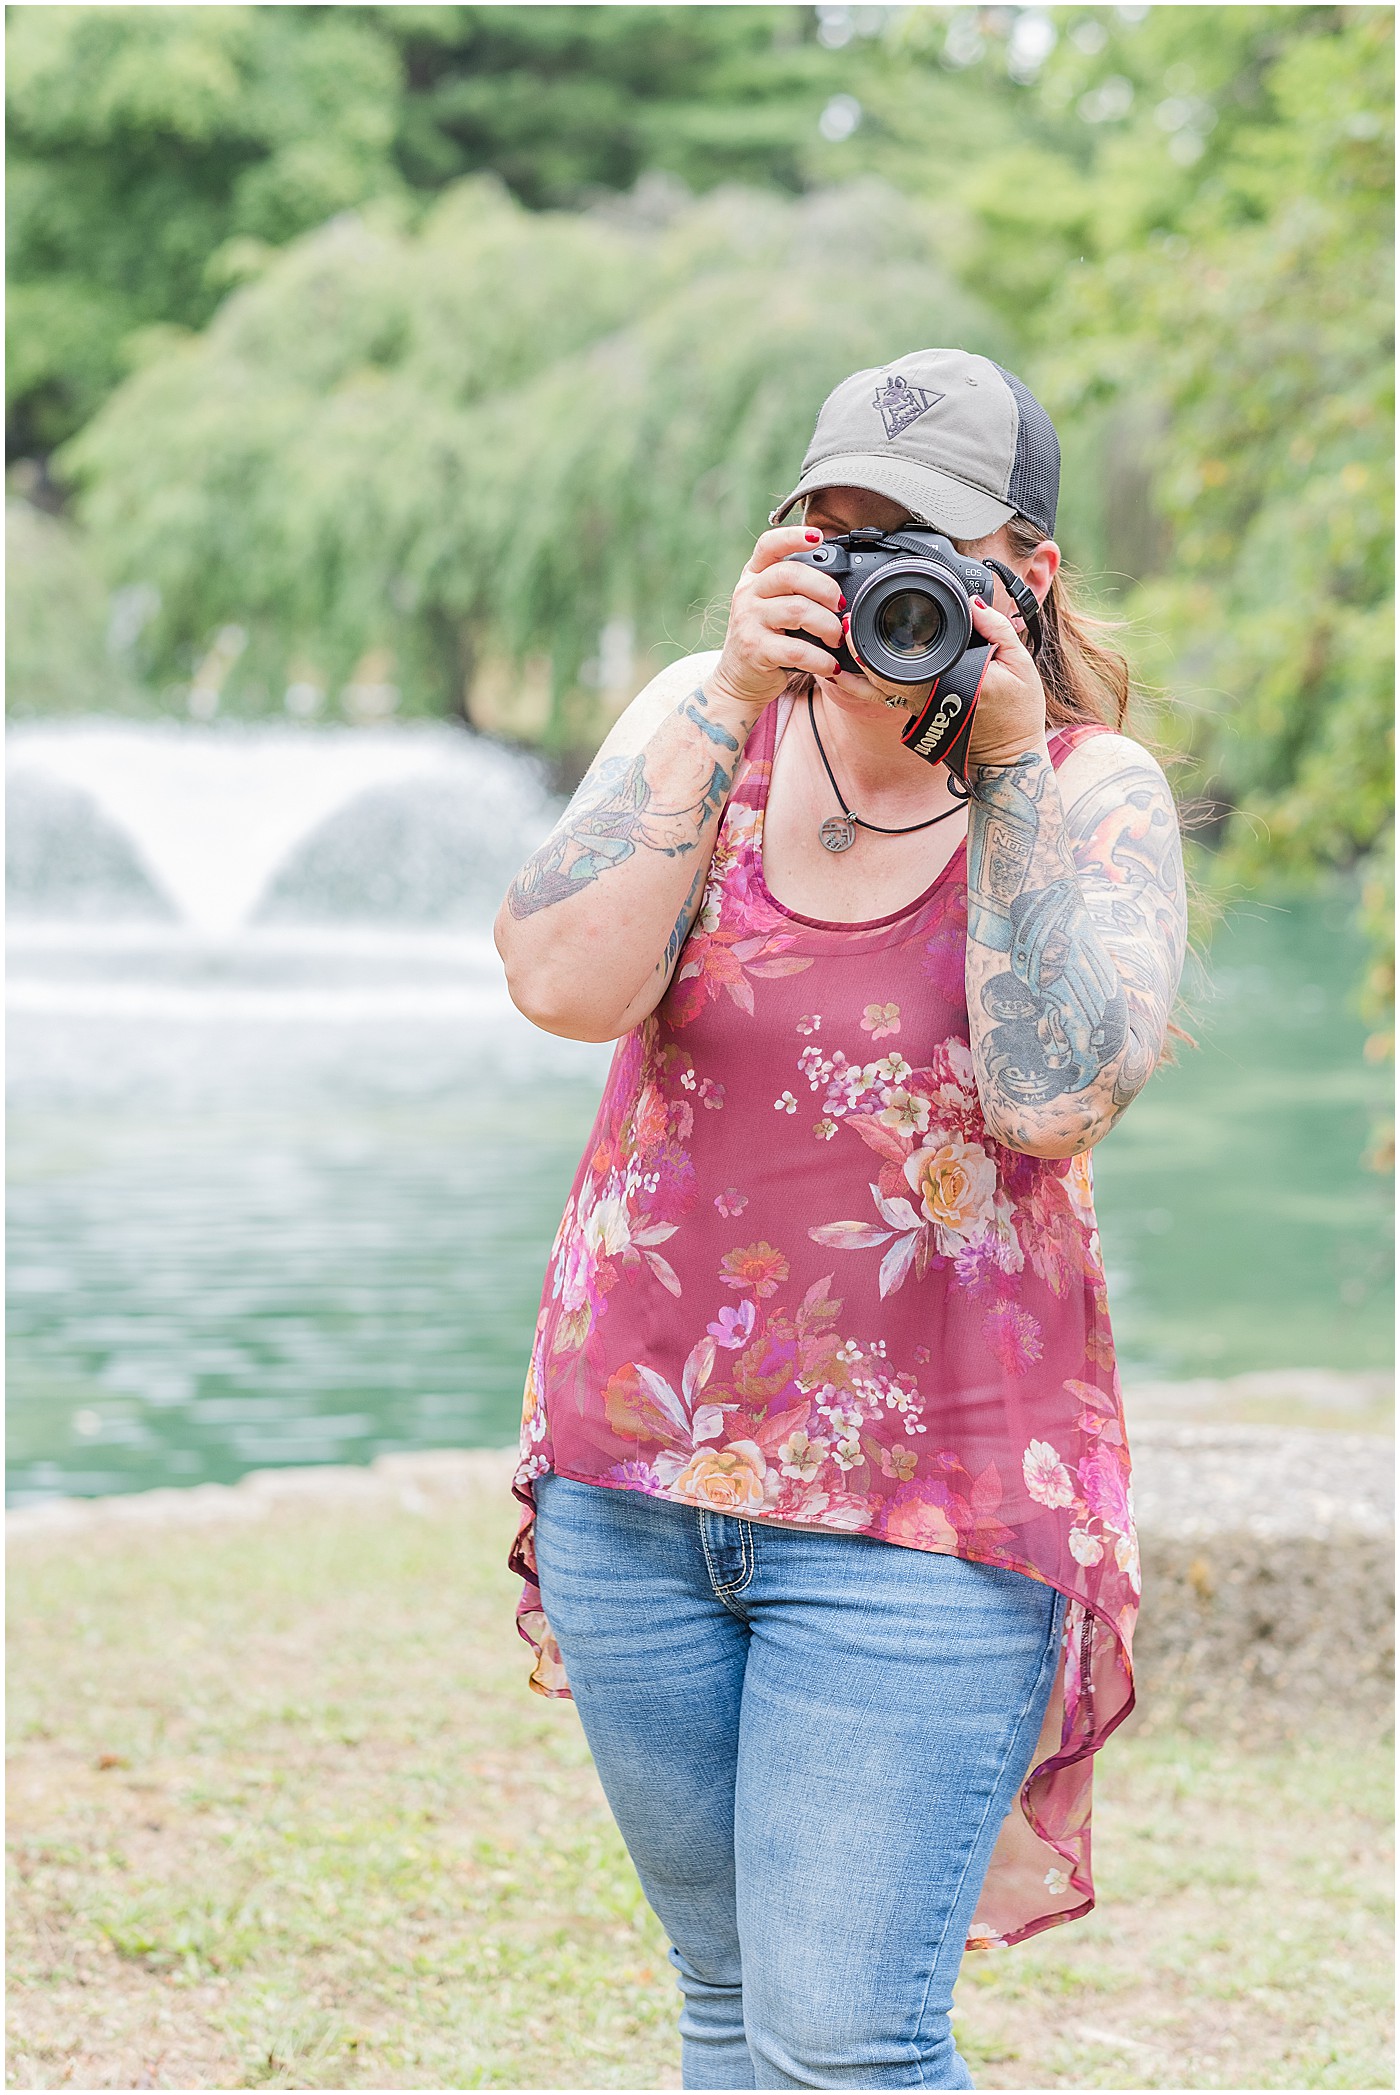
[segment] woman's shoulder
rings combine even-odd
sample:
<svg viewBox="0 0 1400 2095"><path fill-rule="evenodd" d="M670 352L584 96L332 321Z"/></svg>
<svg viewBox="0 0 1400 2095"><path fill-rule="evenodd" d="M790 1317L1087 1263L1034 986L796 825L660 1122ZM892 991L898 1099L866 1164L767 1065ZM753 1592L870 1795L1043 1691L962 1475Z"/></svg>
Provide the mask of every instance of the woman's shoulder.
<svg viewBox="0 0 1400 2095"><path fill-rule="evenodd" d="M1140 790L1148 784L1170 796L1170 787L1158 758L1146 746L1128 735L1098 724L1086 723L1052 731L1049 741L1063 787L1080 791L1116 780L1121 781L1125 798L1135 787Z"/></svg>
<svg viewBox="0 0 1400 2095"><path fill-rule="evenodd" d="M634 756L643 749L663 719L705 679L719 659L719 649L687 655L662 669L629 703L613 725L597 756Z"/></svg>

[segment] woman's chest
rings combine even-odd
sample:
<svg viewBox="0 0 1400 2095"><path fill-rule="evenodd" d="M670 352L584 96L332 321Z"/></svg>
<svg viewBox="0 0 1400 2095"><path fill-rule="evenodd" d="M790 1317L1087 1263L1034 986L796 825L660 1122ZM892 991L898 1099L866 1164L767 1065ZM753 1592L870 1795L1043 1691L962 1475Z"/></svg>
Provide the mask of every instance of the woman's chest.
<svg viewBox="0 0 1400 2095"><path fill-rule="evenodd" d="M917 904L958 860L968 830L965 804L942 805L932 819L917 819L919 807L883 809L868 814L844 806L825 778L801 760L805 750L792 750L785 737L777 752L766 802L754 841L767 890L779 905L805 918L831 924L856 926L891 917Z"/></svg>
<svg viewBox="0 0 1400 2095"><path fill-rule="evenodd" d="M823 923L854 925L887 919L918 902L958 858L966 834L966 814L957 809L946 826L915 836L884 836L856 824L841 824L839 815L827 833L850 843L836 850L822 840L823 811L786 804L767 810L761 841L763 875L770 894L790 911Z"/></svg>

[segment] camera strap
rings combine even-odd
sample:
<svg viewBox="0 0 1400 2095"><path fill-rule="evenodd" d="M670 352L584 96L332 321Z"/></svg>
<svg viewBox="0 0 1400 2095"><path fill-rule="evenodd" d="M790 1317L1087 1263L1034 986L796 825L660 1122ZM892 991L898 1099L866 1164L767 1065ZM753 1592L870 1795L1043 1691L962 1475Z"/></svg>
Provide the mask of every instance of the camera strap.
<svg viewBox="0 0 1400 2095"><path fill-rule="evenodd" d="M970 647L937 681L919 713L910 721L901 734L901 743L931 764L944 763L948 769L950 790L960 799L971 797L966 775L968 748L976 703L992 652L989 643L980 643Z"/></svg>
<svg viewBox="0 0 1400 2095"><path fill-rule="evenodd" d="M1023 579L1002 562L984 557L981 564L996 574L1005 587L1025 625L1027 650L1034 656L1038 651L1042 639L1041 608L1040 603Z"/></svg>

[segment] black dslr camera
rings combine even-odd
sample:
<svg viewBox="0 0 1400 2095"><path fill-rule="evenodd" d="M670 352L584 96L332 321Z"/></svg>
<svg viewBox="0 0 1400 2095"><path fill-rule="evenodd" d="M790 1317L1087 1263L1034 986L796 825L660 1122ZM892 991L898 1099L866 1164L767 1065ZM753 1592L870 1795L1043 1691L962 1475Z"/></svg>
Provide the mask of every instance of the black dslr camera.
<svg viewBox="0 0 1400 2095"><path fill-rule="evenodd" d="M983 563L958 553L947 536L913 525L887 534L874 527L861 527L788 557L836 579L848 601L848 642L836 649L804 632L795 635L834 653L843 670L870 673L886 682L911 686L932 682L932 690L901 735L902 742L931 763L944 762L959 786L966 789L966 756L974 709L991 650L975 633L969 604L973 595L992 602L995 573L1003 577L1027 622L1033 648L1038 634L1037 606L1031 592L999 562Z"/></svg>

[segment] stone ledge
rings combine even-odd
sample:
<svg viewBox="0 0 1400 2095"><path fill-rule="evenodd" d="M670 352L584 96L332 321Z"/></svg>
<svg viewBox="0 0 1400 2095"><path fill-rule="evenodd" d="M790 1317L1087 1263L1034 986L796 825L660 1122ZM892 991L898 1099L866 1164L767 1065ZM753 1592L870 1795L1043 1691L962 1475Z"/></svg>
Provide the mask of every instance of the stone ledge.
<svg viewBox="0 0 1400 2095"><path fill-rule="evenodd" d="M1168 1723L1282 1738L1325 1709L1369 1730L1387 1723L1393 1706L1393 1443L1382 1437L1297 1428L1167 1422L1140 1418L1131 1428L1145 1601L1135 1643L1138 1707L1129 1723L1148 1729ZM53 1536L111 1537L135 1531L253 1521L294 1510L395 1508L425 1515L470 1499L506 1497L517 1455L511 1449L408 1452L382 1456L369 1465L252 1471L233 1486L203 1485L90 1500L57 1500L10 1512L7 1523L12 1541Z"/></svg>
<svg viewBox="0 0 1400 2095"><path fill-rule="evenodd" d="M1145 1599L1134 1644L1139 1707L1129 1722L1147 1729L1174 1722L1189 1728L1285 1738L1324 1709L1368 1730L1387 1724L1393 1713L1394 1609L1394 1443L1380 1436L1264 1426L1174 1424L1140 1419L1130 1428Z"/></svg>
<svg viewBox="0 0 1400 2095"><path fill-rule="evenodd" d="M1135 1515L1140 1532L1185 1539L1236 1531L1259 1538L1328 1538L1360 1534L1384 1538L1394 1531L1394 1444L1381 1436L1268 1426L1183 1424L1141 1419L1127 1427L1133 1458Z"/></svg>
<svg viewBox="0 0 1400 2095"><path fill-rule="evenodd" d="M485 1491L507 1491L517 1458L514 1447L504 1449L419 1451L379 1456L369 1465L322 1465L251 1471L232 1485L207 1484L93 1498L59 1498L7 1511L6 1532L10 1540L60 1533L100 1533L145 1528L263 1520L278 1506L398 1506L411 1511L427 1511L435 1499L454 1499Z"/></svg>

